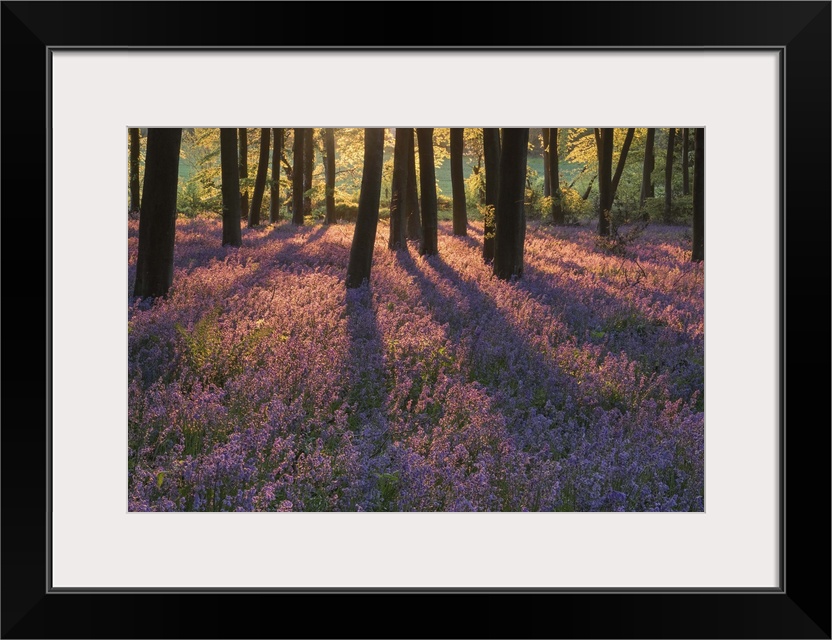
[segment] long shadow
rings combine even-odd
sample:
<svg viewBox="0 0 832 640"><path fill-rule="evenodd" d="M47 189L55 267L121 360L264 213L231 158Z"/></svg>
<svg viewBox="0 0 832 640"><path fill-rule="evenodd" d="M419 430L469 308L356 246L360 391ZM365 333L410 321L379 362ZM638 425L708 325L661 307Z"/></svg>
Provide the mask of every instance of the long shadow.
<svg viewBox="0 0 832 640"><path fill-rule="evenodd" d="M562 404L567 394L575 392L574 381L560 371L556 364L545 360L540 353L506 318L495 302L475 284L463 278L438 255L420 259L426 267L434 271L438 278L458 292L458 296L446 295L426 274L408 253L400 252L396 256L399 263L412 278L420 290L421 299L428 305L433 318L439 324L447 327L448 338L458 343L466 340L469 377L483 385L492 397L499 398L508 392L517 397L523 407L539 406L544 398L556 405ZM499 341L483 342L486 336L499 337Z"/></svg>

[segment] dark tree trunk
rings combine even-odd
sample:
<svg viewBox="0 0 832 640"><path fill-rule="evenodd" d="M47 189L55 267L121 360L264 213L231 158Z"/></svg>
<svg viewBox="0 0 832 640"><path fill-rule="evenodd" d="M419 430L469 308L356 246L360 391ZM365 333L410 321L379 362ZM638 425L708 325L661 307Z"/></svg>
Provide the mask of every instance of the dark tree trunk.
<svg viewBox="0 0 832 640"><path fill-rule="evenodd" d="M693 227L692 232L693 236L692 261L704 261L704 255L704 140L704 128L695 128L694 133L694 174L693 197Z"/></svg>
<svg viewBox="0 0 832 640"><path fill-rule="evenodd" d="M611 232L612 186L612 163L614 128L609 128L595 129L599 168L598 172L599 194L599 235L604 236L609 236Z"/></svg>
<svg viewBox="0 0 832 640"><path fill-rule="evenodd" d="M304 133L304 162L303 166L304 180L304 199L303 203L305 215L311 215L312 211L311 196L312 183L315 164L314 139L314 128L307 128Z"/></svg>
<svg viewBox="0 0 832 640"><path fill-rule="evenodd" d="M365 280L369 281L379 214L384 148L384 128L367 128L364 134L364 161L358 211L353 241L351 247L346 282L348 288L358 288Z"/></svg>
<svg viewBox="0 0 832 640"><path fill-rule="evenodd" d="M421 213L422 223L422 241L420 249L420 255L436 255L438 251L438 204L437 200L433 144L433 128L419 128L416 130L418 139L420 166Z"/></svg>
<svg viewBox="0 0 832 640"><path fill-rule="evenodd" d="M392 181L392 189L390 205L390 233L388 245L392 251L407 248L405 231L406 223L406 203L408 195L408 167L413 135L412 129L396 128L395 139L394 162Z"/></svg>
<svg viewBox="0 0 832 640"><path fill-rule="evenodd" d="M272 179L270 198L270 223L274 224L279 221L280 217L280 160L282 153L283 133L283 129L276 127L273 131Z"/></svg>
<svg viewBox="0 0 832 640"><path fill-rule="evenodd" d="M326 207L325 224L331 224L336 222L335 199L335 140L333 128L327 128L324 135L325 141L325 173Z"/></svg>
<svg viewBox="0 0 832 640"><path fill-rule="evenodd" d="M179 158L182 128L148 128L144 188L141 205L136 277L134 291L136 297L153 297L166 296L172 283Z"/></svg>
<svg viewBox="0 0 832 640"><path fill-rule="evenodd" d="M668 224L671 220L672 190L672 181L673 161L675 137L675 127L668 130L668 140L665 170L665 191L664 214L664 222Z"/></svg>
<svg viewBox="0 0 832 640"><path fill-rule="evenodd" d="M485 200L484 225L483 258L486 263L490 263L494 258L494 210L497 204L500 180L500 154L501 148L499 128L483 128L483 141L486 193Z"/></svg>
<svg viewBox="0 0 832 640"><path fill-rule="evenodd" d="M523 259L525 235L525 221L524 204L529 128L507 128L503 130L500 160L498 197L495 216L494 275L507 280L514 276L519 277L523 275Z"/></svg>
<svg viewBox="0 0 832 640"><path fill-rule="evenodd" d="M687 196L690 194L689 179L688 155L689 155L689 128L683 128L682 131L683 142L682 149L683 195Z"/></svg>
<svg viewBox="0 0 832 640"><path fill-rule="evenodd" d="M408 239L417 240L421 243L422 235L421 219L419 202L418 187L418 181L416 167L415 130L411 128L408 135L408 167L406 209L407 226L406 233Z"/></svg>
<svg viewBox="0 0 832 640"><path fill-rule="evenodd" d="M553 223L557 225L561 225L565 224L561 193L559 175L559 164L558 147L559 129L553 127L549 132L549 171L550 193L552 200L552 211Z"/></svg>
<svg viewBox="0 0 832 640"><path fill-rule="evenodd" d="M614 201L623 171L628 153L631 146L635 131L635 128L629 128L626 135L619 158L617 166L612 181L610 200L610 206L612 206L612 202Z"/></svg>
<svg viewBox="0 0 832 640"><path fill-rule="evenodd" d="M268 172L270 137L270 128L261 128L260 152L257 171L248 219L248 227L254 227L260 224L260 213L266 182Z"/></svg>
<svg viewBox="0 0 832 640"><path fill-rule="evenodd" d="M129 170L130 200L129 212L134 213L139 211L140 203L140 182L139 178L140 156L140 133L138 128L129 128L130 149Z"/></svg>
<svg viewBox="0 0 832 640"><path fill-rule="evenodd" d="M465 191L463 165L464 145L464 128L450 128L450 153L453 211L453 235L462 236L467 235L467 209Z"/></svg>
<svg viewBox="0 0 832 640"><path fill-rule="evenodd" d="M239 128L239 176L241 183L241 191L240 195L241 203L241 216L246 214L248 211L249 200L247 183L248 177L248 153L247 132L247 128Z"/></svg>
<svg viewBox="0 0 832 640"><path fill-rule="evenodd" d="M655 167L654 143L655 135L655 128L648 128L645 143L645 154L643 167L642 182L639 203L639 209L643 210L645 205L646 199L654 197L654 191L652 181L652 173ZM649 214L645 211L642 216L645 220L649 219Z"/></svg>
<svg viewBox="0 0 832 640"><path fill-rule="evenodd" d="M292 182L292 205L293 223L297 225L304 225L304 203L303 199L304 185L304 163L303 159L304 153L304 135L306 130L302 128L294 128Z"/></svg>
<svg viewBox="0 0 832 640"><path fill-rule="evenodd" d="M220 128L221 171L222 183L221 187L223 204L222 219L222 245L241 246L241 225L239 175L239 170L237 154L237 131L233 128Z"/></svg>
<svg viewBox="0 0 832 640"><path fill-rule="evenodd" d="M544 189L543 196L547 197L551 196L551 160L550 145L551 136L549 128L543 128L542 130L544 175Z"/></svg>

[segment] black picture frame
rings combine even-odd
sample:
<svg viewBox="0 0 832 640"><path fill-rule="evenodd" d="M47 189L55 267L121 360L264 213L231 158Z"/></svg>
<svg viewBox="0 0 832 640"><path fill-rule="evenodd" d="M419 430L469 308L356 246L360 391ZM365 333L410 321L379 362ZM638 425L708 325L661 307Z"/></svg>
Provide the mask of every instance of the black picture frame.
<svg viewBox="0 0 832 640"><path fill-rule="evenodd" d="M0 632L3 638L196 637L421 637L830 638L830 431L829 427L830 153L830 2L751 2L622 2L458 3L406 3L230 2L2 2L3 169L2 264L4 346L1 510L2 514ZM51 51L62 47L106 49L132 47L333 47L383 49L392 47L473 49L551 47L644 49L689 48L725 50L766 48L779 51L784 87L781 98L781 293L781 538L780 587L774 590L574 591L313 590L309 593L207 590L203 592L57 592L50 588L47 550L50 406L49 299L50 161L48 88ZM381 31L365 14L381 11L407 13L407 25ZM380 613L393 605L400 626L385 628ZM321 616L308 620L297 606L321 607ZM419 594L404 601L392 596Z"/></svg>

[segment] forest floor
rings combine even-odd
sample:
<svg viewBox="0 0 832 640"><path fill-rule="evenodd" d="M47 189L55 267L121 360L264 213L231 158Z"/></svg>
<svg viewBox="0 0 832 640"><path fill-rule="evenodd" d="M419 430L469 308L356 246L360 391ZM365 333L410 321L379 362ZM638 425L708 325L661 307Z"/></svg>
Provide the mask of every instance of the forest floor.
<svg viewBox="0 0 832 640"><path fill-rule="evenodd" d="M524 277L510 283L495 278L481 259L482 226L471 222L468 237L452 237L450 223L440 222L438 257L422 258L413 244L408 251L390 252L386 246L388 227L380 222L370 285L347 292L344 283L353 228L351 224L299 227L286 223L243 231L243 248L222 248L220 220L198 219L177 221L174 278L169 297L150 306L129 300L129 510L320 511L621 511L704 510L704 268L690 261L690 240L684 227L651 226L615 254L601 248L590 228L528 225ZM129 222L129 283L135 278L138 222Z"/></svg>

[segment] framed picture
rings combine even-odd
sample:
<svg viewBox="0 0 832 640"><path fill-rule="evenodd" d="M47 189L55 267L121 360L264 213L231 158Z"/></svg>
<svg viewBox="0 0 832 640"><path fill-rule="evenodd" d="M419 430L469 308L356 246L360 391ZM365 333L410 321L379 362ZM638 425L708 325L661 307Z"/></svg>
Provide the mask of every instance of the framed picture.
<svg viewBox="0 0 832 640"><path fill-rule="evenodd" d="M441 618L461 621L444 635L621 637L830 637L828 419L828 379L817 377L815 362L826 346L828 304L818 307L817 290L829 295L830 2L668 3L460 3L465 19L452 18L447 4L271 3L74 3L4 2L3 11L6 231L6 254L7 344L44 344L43 356L8 357L3 460L3 637L250 637L255 635L340 636L375 595L412 594L495 599L509 616L464 616L455 600ZM127 508L125 218L127 127L262 127L273 124L325 126L687 126L706 129L705 509L691 513L303 513L140 514ZM293 606L301 593L329 609L323 620L279 622L262 608ZM406 634L435 635L440 616L432 611L408 623ZM363 20L370 10L396 25L391 32ZM409 13L406 27L393 17L396 5ZM15 213L18 193L36 201Z"/></svg>

